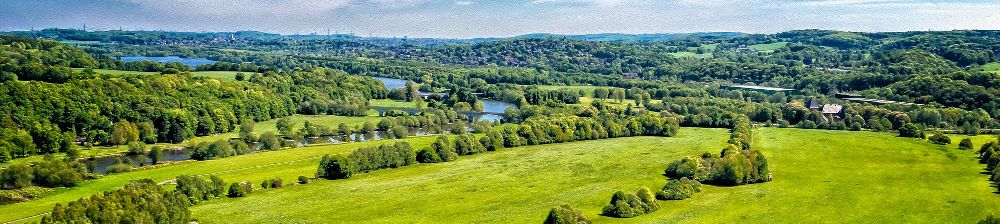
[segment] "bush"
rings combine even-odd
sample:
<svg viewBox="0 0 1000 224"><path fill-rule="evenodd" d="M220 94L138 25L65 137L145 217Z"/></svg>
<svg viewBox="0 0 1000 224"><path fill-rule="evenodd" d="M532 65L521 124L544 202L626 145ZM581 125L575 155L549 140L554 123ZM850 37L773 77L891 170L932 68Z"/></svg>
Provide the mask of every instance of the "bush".
<svg viewBox="0 0 1000 224"><path fill-rule="evenodd" d="M135 166L129 163L126 163L120 162L109 166L106 171L107 174L124 173L133 171L135 168Z"/></svg>
<svg viewBox="0 0 1000 224"><path fill-rule="evenodd" d="M989 215L989 216L982 220L977 223L979 224L1000 224L1000 217L996 217L992 215Z"/></svg>
<svg viewBox="0 0 1000 224"><path fill-rule="evenodd" d="M961 140L959 144L959 149L964 150L969 150L973 148L973 144L970 138L965 138Z"/></svg>
<svg viewBox="0 0 1000 224"><path fill-rule="evenodd" d="M186 223L190 221L189 201L181 194L175 191L167 191L163 189L152 180L145 179L130 182L120 189L105 192L96 196L89 197L68 203L65 207L60 204L56 204L51 213L41 218L41 223L182 223Z"/></svg>
<svg viewBox="0 0 1000 224"><path fill-rule="evenodd" d="M440 156L436 153L434 149L430 148L424 148L417 153L417 160L421 163L435 163L442 162Z"/></svg>
<svg viewBox="0 0 1000 224"><path fill-rule="evenodd" d="M636 194L627 194L621 191L616 192L612 197L610 204L602 209L602 214L613 217L628 218L634 217L652 212L658 210L659 206L650 190L643 186Z"/></svg>
<svg viewBox="0 0 1000 224"><path fill-rule="evenodd" d="M329 179L345 179L350 178L353 170L351 166L352 162L348 160L348 158L342 155L337 155L331 156L326 154L322 159L316 175L317 177Z"/></svg>
<svg viewBox="0 0 1000 224"><path fill-rule="evenodd" d="M299 184L308 184L309 182L310 181L308 177L304 176L299 176L298 179L297 178Z"/></svg>
<svg viewBox="0 0 1000 224"><path fill-rule="evenodd" d="M946 145L951 144L951 138L941 133L935 133L935 134L928 138L932 143L942 145Z"/></svg>
<svg viewBox="0 0 1000 224"><path fill-rule="evenodd" d="M279 188L283 187L283 180L279 178L275 177L277 178L268 179L264 180L261 185L262 190L263 189L274 188Z"/></svg>
<svg viewBox="0 0 1000 224"><path fill-rule="evenodd" d="M670 179L665 185L661 191L657 192L656 198L662 200L681 200L689 198L695 194L695 193L700 192L700 185L701 185L698 181L689 179L685 177L680 178L682 179Z"/></svg>
<svg viewBox="0 0 1000 224"><path fill-rule="evenodd" d="M220 178L214 175L210 177L210 180L206 180L200 177L195 176L181 175L176 178L176 184L175 191L184 195L194 204L216 197L222 197L225 190L225 182Z"/></svg>
<svg viewBox="0 0 1000 224"><path fill-rule="evenodd" d="M439 157L442 162L447 162L455 160L458 158L458 154L455 152L454 147L450 142L446 136L440 136L431 146Z"/></svg>
<svg viewBox="0 0 1000 224"><path fill-rule="evenodd" d="M243 197L247 195L248 194L252 193L253 189L253 188L252 184L248 181L243 181L241 182L235 182L230 185L227 196L230 197Z"/></svg>
<svg viewBox="0 0 1000 224"><path fill-rule="evenodd" d="M126 152L130 155L146 155L147 151L145 143L137 141L133 141L129 143L128 144L128 152Z"/></svg>
<svg viewBox="0 0 1000 224"><path fill-rule="evenodd" d="M546 224L591 224L592 222L583 214L581 210L573 209L568 204L564 204L559 206L553 207L550 211L546 219L543 223Z"/></svg>
<svg viewBox="0 0 1000 224"><path fill-rule="evenodd" d="M922 130L921 130L915 125L911 123L906 123L899 128L899 136L902 137L924 138L924 134Z"/></svg>

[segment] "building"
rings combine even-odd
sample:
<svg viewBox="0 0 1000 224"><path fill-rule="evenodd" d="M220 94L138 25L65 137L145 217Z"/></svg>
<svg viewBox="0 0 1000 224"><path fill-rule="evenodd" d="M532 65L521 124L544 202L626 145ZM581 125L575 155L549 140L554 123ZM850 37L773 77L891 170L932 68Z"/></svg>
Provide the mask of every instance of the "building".
<svg viewBox="0 0 1000 224"><path fill-rule="evenodd" d="M752 91L764 93L769 94L783 93L788 94L795 94L799 93L799 90L795 89L782 88L776 87L755 86L747 85L730 85L726 86L723 86L722 89L727 90L735 90Z"/></svg>
<svg viewBox="0 0 1000 224"><path fill-rule="evenodd" d="M834 122L838 121L842 119L843 111L843 106L838 104L824 104L822 107L822 112L824 121L830 122Z"/></svg>

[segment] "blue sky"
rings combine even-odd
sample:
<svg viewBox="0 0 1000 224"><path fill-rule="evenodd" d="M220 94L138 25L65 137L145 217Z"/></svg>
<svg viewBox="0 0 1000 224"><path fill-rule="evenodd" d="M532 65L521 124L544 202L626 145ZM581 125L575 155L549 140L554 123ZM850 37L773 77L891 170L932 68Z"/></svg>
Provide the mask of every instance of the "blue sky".
<svg viewBox="0 0 1000 224"><path fill-rule="evenodd" d="M253 30L286 34L325 33L327 29L335 33L354 33L361 36L466 38L473 37L503 37L531 33L583 34L588 33L676 33L722 31L769 33L809 28L863 31L949 30L958 29L1000 29L1000 0L959 0L955 1L905 0L602 0L297 0L11 0L0 0L0 30L26 30L32 28L67 27L99 29L195 31L224 31Z"/></svg>

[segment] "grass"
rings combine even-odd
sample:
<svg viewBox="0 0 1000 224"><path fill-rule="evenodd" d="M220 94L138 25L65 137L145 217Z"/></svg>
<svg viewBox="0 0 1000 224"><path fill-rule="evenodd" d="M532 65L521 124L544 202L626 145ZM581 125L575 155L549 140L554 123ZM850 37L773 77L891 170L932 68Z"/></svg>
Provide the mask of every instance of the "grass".
<svg viewBox="0 0 1000 224"><path fill-rule="evenodd" d="M238 222L243 223L317 223L340 222L375 223L529 223L542 221L550 207L566 202L581 210L596 223L816 223L833 222L856 223L969 223L982 219L1000 205L998 197L972 152L957 150L957 143L946 146L934 145L922 140L893 137L890 133L764 128L756 131L755 147L767 155L774 177L772 182L734 187L705 186L702 192L687 201L661 201L661 210L632 219L616 219L597 215L612 193L618 190L632 191L641 186L659 189L665 181L661 174L666 162L706 151L717 153L726 140L726 130L720 129L683 128L676 138L637 137L526 147L464 157L452 163L426 164L359 175L347 180L323 181L256 193L241 199L222 199L193 207L193 217L204 223Z"/></svg>
<svg viewBox="0 0 1000 224"><path fill-rule="evenodd" d="M379 145L393 142L396 140L382 140L379 141L305 147L256 153L208 161L195 162L191 161L163 167L106 176L102 178L83 182L79 186L72 188L60 188L54 193L49 196L21 203L6 205L0 205L0 222L26 217L50 211L56 203L66 203L101 192L119 188L131 180L147 178L159 182L173 179L179 175L215 174L231 182L243 180L248 180L257 183L269 178L280 177L287 183L292 183L300 175L313 177L321 155L329 154L348 153L359 147ZM438 137L432 136L416 137L400 140L409 142L417 149L428 146ZM38 217L25 222L36 222L41 219Z"/></svg>
<svg viewBox="0 0 1000 224"><path fill-rule="evenodd" d="M752 49L757 51L768 52L772 52L785 46L789 43L786 42L778 42L774 43L764 44L759 44L748 46L749 49Z"/></svg>
<svg viewBox="0 0 1000 224"><path fill-rule="evenodd" d="M1000 62L993 62L983 65L982 67L984 71L989 71L997 73L1000 73Z"/></svg>
<svg viewBox="0 0 1000 224"><path fill-rule="evenodd" d="M315 124L325 126L336 129L340 123L345 123L352 128L362 125L367 121L377 124L382 118L375 116L355 117L324 115L294 115L289 117L294 129L298 129L302 127L305 121L309 121ZM211 142L223 139L238 138L238 131L213 135L196 137L182 143L176 144L160 143L148 146L181 147L202 142ZM89 150L82 150L82 156L85 157L93 156L97 157L111 155L118 155L127 151L127 146L123 145L122 146L102 147L95 147ZM270 120L256 123L254 130L255 134L259 135L269 131L277 133L276 123L277 119ZM43 160L44 155L36 155L25 158L20 158L7 163L0 164L0 168L5 167L11 164L20 164L31 163ZM55 154L55 158L63 158L65 154Z"/></svg>
<svg viewBox="0 0 1000 224"><path fill-rule="evenodd" d="M401 108L417 108L416 103L412 102L394 100L390 99L374 99L370 101L370 106L375 107ZM426 102L421 101L422 105L426 106Z"/></svg>

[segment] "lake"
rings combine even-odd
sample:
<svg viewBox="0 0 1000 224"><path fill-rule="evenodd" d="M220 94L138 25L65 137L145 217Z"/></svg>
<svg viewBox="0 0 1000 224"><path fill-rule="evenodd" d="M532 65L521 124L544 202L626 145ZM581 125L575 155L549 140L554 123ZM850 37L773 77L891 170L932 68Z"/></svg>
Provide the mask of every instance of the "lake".
<svg viewBox="0 0 1000 224"><path fill-rule="evenodd" d="M494 100L484 99L480 99L484 104L484 110L481 112L461 112L469 116L474 121L497 121L503 118L499 114L504 113L506 109L515 106L512 104ZM372 77L382 82L385 87L390 90L395 89L404 88L407 80L381 77ZM383 108L373 107L382 114L384 111L399 108ZM411 110L403 110L412 114L417 111L413 109Z"/></svg>
<svg viewBox="0 0 1000 224"><path fill-rule="evenodd" d="M183 58L175 56L163 57L155 57L133 56L128 56L126 57L121 57L120 60L124 62L149 61L153 61L161 63L180 62L191 67L196 67L200 65L209 64L213 64L217 61L210 60L205 58Z"/></svg>

